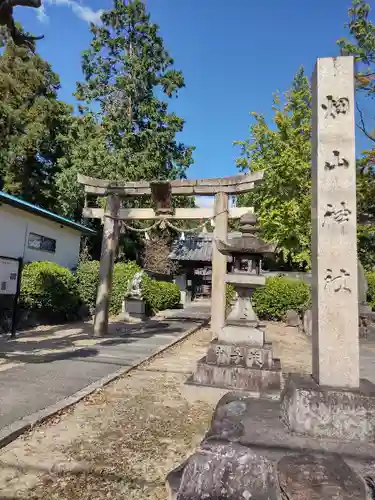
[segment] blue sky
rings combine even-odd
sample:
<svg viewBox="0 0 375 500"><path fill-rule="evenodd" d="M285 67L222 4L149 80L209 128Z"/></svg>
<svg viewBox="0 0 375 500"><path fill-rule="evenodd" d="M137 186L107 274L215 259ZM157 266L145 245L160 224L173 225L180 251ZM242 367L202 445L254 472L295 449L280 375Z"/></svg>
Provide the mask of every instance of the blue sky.
<svg viewBox="0 0 375 500"><path fill-rule="evenodd" d="M189 177L210 177L236 174L235 160L239 150L232 145L232 141L247 138L250 121L249 111L258 111L271 118L272 93L277 90L284 91L290 86L293 76L302 64L310 77L316 58L338 55L336 40L346 34L345 25L350 0L267 0L263 2L252 0L146 0L153 21L158 24L166 46L175 61L175 66L184 72L186 86L171 107L187 121L182 137L183 142L196 146L195 161L189 172ZM45 40L38 42L38 50L60 76L62 85L60 98L74 103L73 93L76 81L81 79L81 52L88 47L91 38L87 21L98 19L99 9L109 8L113 3L109 0L44 0L44 13L37 13L27 8L17 8L15 14L26 30L38 34L45 33ZM359 139L359 147L363 147L363 141Z"/></svg>

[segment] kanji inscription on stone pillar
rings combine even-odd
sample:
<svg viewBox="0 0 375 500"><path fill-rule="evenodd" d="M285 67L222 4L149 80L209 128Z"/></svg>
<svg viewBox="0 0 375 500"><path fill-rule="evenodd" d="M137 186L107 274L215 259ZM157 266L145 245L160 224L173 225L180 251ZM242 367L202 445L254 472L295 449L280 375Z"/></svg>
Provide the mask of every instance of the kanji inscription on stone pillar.
<svg viewBox="0 0 375 500"><path fill-rule="evenodd" d="M352 57L318 58L313 80L312 176L312 223L313 319L312 332L313 354L313 376L320 385L327 386L355 388L359 386L358 300L357 277L356 198L355 118L354 85L354 66Z"/></svg>

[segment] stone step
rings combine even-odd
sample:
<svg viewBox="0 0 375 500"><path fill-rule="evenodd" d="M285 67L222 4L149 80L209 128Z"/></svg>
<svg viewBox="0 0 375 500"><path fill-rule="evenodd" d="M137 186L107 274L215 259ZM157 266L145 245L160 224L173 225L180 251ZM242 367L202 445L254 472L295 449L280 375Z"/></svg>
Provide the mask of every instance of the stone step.
<svg viewBox="0 0 375 500"><path fill-rule="evenodd" d="M260 395L254 397L260 397L261 394L270 391L280 391L283 385L283 383L280 360L274 360L272 369L255 367L250 368L241 366L217 365L207 363L207 358L205 357L198 361L196 371L192 377L192 382L196 384L223 388L232 390L232 389L254 393Z"/></svg>
<svg viewBox="0 0 375 500"><path fill-rule="evenodd" d="M263 347L247 345L248 344L228 343L218 340L211 341L205 361L209 364L224 366L240 366L250 368L264 368L273 369L274 363L272 349L272 345L265 343Z"/></svg>
<svg viewBox="0 0 375 500"><path fill-rule="evenodd" d="M232 391L234 389L229 389L223 385L215 385L198 383L194 381L194 375L193 375L187 379L184 386L186 389L190 387L193 391L189 397L196 401L205 401L207 400L211 403L213 393L209 391L217 391L218 396L215 401L217 403L228 391ZM251 391L237 388L236 393L248 398L272 401L280 401L282 389L267 389L260 392L258 391Z"/></svg>

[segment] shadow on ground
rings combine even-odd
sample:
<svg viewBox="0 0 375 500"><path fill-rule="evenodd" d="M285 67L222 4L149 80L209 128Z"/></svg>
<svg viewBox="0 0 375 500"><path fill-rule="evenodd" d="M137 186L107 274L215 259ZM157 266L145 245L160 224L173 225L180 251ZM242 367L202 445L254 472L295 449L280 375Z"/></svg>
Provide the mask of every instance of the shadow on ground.
<svg viewBox="0 0 375 500"><path fill-rule="evenodd" d="M139 340L171 333L181 333L187 330L186 323L192 324L200 322L199 318L177 317L164 320L149 320L140 324L131 324L119 321L109 324L109 332L106 336L98 337L93 336L91 323L72 324L67 328L63 326L54 326L45 331L37 332L22 332L16 339L12 339L8 336L0 339L0 361L28 363L47 363L66 359L89 358L97 356L102 348L113 346L119 346L133 343ZM59 332L66 332L65 335L52 336Z"/></svg>
<svg viewBox="0 0 375 500"><path fill-rule="evenodd" d="M0 467L2 468L13 469L24 474L31 473L48 476L50 477L50 482L52 483L55 477L77 480L84 475L86 482L90 477L102 480L109 483L119 483L123 482L127 479L124 475L115 473L111 470L106 470L105 466L97 469L91 466L87 467L83 466L78 466L70 470L66 470L62 469L58 470L52 470L48 467L27 465L18 465L14 463L8 463L0 460ZM159 486L163 486L165 482L151 481L146 479L136 478L132 478L131 483L141 488ZM19 496L4 496L0 495L0 500L16 500L20 498ZM33 494L33 489L28 493ZM32 499L37 497L31 496Z"/></svg>

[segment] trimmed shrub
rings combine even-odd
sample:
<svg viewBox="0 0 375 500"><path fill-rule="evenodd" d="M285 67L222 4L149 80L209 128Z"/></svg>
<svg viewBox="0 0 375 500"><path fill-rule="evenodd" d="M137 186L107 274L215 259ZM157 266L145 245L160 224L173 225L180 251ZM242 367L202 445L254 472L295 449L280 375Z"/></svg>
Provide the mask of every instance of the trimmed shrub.
<svg viewBox="0 0 375 500"><path fill-rule="evenodd" d="M80 301L75 278L71 271L52 262L34 262L25 266L22 272L20 301L23 308L32 310L42 315L45 320L50 321L61 321L73 319L77 317L80 305Z"/></svg>
<svg viewBox="0 0 375 500"><path fill-rule="evenodd" d="M99 282L100 261L87 261L79 264L76 274L77 285L82 302L89 307L91 314L94 314L95 310L97 290ZM135 273L141 270L139 266L134 262L129 261L115 264L113 273L111 298L109 311L111 315L118 315L121 311L122 302L124 299L129 280L132 279Z"/></svg>
<svg viewBox="0 0 375 500"><path fill-rule="evenodd" d="M90 314L94 314L96 301L97 290L99 282L99 273L100 261L86 261L79 264L75 274L77 283L77 288L82 302L89 308Z"/></svg>
<svg viewBox="0 0 375 500"><path fill-rule="evenodd" d="M253 293L253 304L256 312L260 319L275 320L279 320L283 319L287 311L292 309L301 314L309 307L311 302L310 289L309 285L301 280L290 279L283 276L272 277L267 279L265 287L259 288Z"/></svg>
<svg viewBox="0 0 375 500"><path fill-rule="evenodd" d="M149 313L176 307L180 304L180 291L178 286L172 283L157 281L144 274L142 282L142 289L147 311ZM80 264L77 269L76 274L77 286L82 302L88 306L92 315L95 311L97 289L99 281L99 271L100 263L97 261L88 261ZM118 315L121 311L122 303L125 297L129 281L134 277L135 273L142 270L135 262L129 261L115 264L113 274L111 298L109 311L111 315Z"/></svg>
<svg viewBox="0 0 375 500"><path fill-rule="evenodd" d="M155 312L178 307L180 303L180 290L178 285L169 282L157 281L152 279L146 275L144 275L142 283L142 288L143 296L147 305L148 310L151 312Z"/></svg>
<svg viewBox="0 0 375 500"><path fill-rule="evenodd" d="M121 313L122 301L123 303L128 286L129 280L132 279L136 272L141 271L141 268L134 262L130 261L128 262L123 262L115 264L114 268L112 284L112 289L111 296L110 307L109 311L111 315L116 315Z"/></svg>
<svg viewBox="0 0 375 500"><path fill-rule="evenodd" d="M371 270L373 271L368 271L366 274L367 284L368 282L367 300L372 309L375 310L375 270Z"/></svg>

